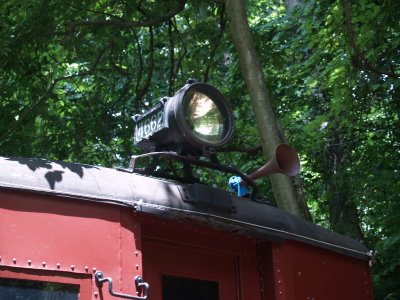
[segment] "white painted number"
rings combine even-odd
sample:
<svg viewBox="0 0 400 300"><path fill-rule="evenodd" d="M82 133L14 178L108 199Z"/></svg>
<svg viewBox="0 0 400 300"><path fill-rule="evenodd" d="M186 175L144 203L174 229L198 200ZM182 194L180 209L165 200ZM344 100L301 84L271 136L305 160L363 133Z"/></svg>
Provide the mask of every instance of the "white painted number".
<svg viewBox="0 0 400 300"><path fill-rule="evenodd" d="M136 142L140 142L143 139L147 138L156 132L163 128L163 110L159 110L154 114L138 123L136 126L136 131L135 138Z"/></svg>

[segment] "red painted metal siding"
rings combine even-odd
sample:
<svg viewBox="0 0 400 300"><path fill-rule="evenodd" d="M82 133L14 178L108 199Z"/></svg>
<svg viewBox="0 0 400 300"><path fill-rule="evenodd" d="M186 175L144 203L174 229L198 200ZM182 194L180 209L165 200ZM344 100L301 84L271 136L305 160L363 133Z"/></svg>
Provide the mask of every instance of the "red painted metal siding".
<svg viewBox="0 0 400 300"><path fill-rule="evenodd" d="M283 300L302 299L335 300L339 299L344 300L352 300L373 299L370 272L368 262L357 259L320 248L293 241L285 241L282 243L273 243L272 252L274 268L275 288L276 299Z"/></svg>
<svg viewBox="0 0 400 300"><path fill-rule="evenodd" d="M184 224L153 217L144 217L142 226L143 230L143 256L144 278L151 283L151 300L162 300L162 290L161 281L162 275L169 275L218 282L220 289L220 300L251 300L260 299L260 290L256 248L258 240L242 236L214 230L209 228L192 225Z"/></svg>
<svg viewBox="0 0 400 300"><path fill-rule="evenodd" d="M80 299L114 299L108 295L107 284L103 284L102 295L94 283L93 274L96 269L103 272L105 277L112 277L115 292L131 294L135 292L134 279L135 275L142 275L140 224L134 217L131 209L73 199L67 199L59 197L0 189L0 277L9 277L10 273L19 274L12 278L21 278L24 273L29 274L31 279L34 274L45 276L57 276L66 280L80 276L91 279L91 298L86 293L82 294Z"/></svg>
<svg viewBox="0 0 400 300"><path fill-rule="evenodd" d="M261 300L271 300L275 299L275 280L274 276L273 267L272 248L271 243L272 242L266 241L260 243L257 247L258 267L260 272Z"/></svg>
<svg viewBox="0 0 400 300"><path fill-rule="evenodd" d="M105 277L112 277L115 292L135 295L134 276L141 275L150 285L150 300L162 300L161 276L164 274L218 282L220 287L220 300L319 299L335 300L340 299L373 299L369 266L367 262L302 243L287 240L281 243L265 241L219 230L202 221L194 224L195 220L180 218L174 221L143 213L136 213L128 208L69 198L3 189L0 189L0 277L80 284L80 299L116 299L109 295L107 282L100 291L94 283L93 274L96 269L102 271Z"/></svg>

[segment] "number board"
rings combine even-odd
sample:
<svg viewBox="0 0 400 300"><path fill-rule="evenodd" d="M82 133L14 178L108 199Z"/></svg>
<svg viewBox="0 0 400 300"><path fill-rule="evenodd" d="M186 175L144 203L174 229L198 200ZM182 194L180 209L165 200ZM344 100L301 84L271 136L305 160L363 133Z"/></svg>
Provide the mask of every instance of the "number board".
<svg viewBox="0 0 400 300"><path fill-rule="evenodd" d="M160 103L139 117L136 122L135 132L134 139L135 145L143 140L148 138L165 127L164 124L164 106Z"/></svg>

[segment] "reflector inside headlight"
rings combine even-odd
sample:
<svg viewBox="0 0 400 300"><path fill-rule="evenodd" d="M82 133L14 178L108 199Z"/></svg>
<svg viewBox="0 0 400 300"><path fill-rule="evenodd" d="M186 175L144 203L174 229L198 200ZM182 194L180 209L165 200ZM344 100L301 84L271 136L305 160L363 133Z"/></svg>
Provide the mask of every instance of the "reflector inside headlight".
<svg viewBox="0 0 400 300"><path fill-rule="evenodd" d="M219 142L224 136L224 122L223 117L219 109L212 99L202 93L196 91L194 92L190 92L185 95L184 104L184 110L187 122L189 127L198 138L207 142Z"/></svg>

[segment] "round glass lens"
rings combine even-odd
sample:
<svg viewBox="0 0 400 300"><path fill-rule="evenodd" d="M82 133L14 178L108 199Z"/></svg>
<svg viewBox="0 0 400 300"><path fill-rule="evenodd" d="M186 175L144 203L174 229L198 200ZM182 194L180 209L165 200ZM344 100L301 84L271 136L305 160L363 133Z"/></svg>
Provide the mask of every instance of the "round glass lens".
<svg viewBox="0 0 400 300"><path fill-rule="evenodd" d="M218 142L224 138L224 117L220 110L212 99L203 93L197 92L190 92L185 96L184 109L187 123L189 127L197 137L206 142Z"/></svg>

